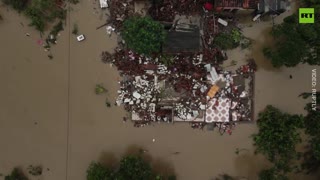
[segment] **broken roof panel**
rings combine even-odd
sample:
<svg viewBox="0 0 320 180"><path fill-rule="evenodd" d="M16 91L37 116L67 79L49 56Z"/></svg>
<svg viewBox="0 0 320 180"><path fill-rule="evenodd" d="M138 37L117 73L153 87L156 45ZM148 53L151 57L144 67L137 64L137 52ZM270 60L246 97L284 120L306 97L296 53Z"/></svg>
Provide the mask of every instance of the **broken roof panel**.
<svg viewBox="0 0 320 180"><path fill-rule="evenodd" d="M214 4L216 8L222 7L223 8L239 8L252 9L256 9L258 5L259 0L215 0Z"/></svg>
<svg viewBox="0 0 320 180"><path fill-rule="evenodd" d="M168 31L167 38L163 46L163 51L167 53L187 52L198 52L200 49L200 32L198 27L197 26L189 25L187 31L186 28L181 28L178 30L172 31Z"/></svg>

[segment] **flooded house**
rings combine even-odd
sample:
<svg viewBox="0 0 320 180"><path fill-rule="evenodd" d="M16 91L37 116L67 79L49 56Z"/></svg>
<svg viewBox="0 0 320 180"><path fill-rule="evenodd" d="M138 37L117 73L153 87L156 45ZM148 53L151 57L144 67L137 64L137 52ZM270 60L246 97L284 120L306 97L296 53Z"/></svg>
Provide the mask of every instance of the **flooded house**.
<svg viewBox="0 0 320 180"><path fill-rule="evenodd" d="M247 9L255 10L255 14L280 14L284 12L289 6L289 1L287 0L214 0L214 6L216 11L229 11L234 12L238 10L242 10Z"/></svg>

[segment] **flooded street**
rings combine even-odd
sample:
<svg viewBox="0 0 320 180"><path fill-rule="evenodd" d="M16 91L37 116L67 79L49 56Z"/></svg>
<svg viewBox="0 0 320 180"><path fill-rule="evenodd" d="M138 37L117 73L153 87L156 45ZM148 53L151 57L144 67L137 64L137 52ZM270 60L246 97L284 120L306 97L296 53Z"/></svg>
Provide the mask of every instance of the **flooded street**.
<svg viewBox="0 0 320 180"><path fill-rule="evenodd" d="M0 140L2 144L0 154L0 174L6 174L15 166L42 165L44 170L41 180L85 180L86 170L91 161L109 158L118 158L135 147L147 149L155 166L168 171L174 171L180 180L209 180L223 173L239 176L244 176L253 180L257 179L257 172L269 165L263 157L254 155L251 135L257 131L257 127L252 123L238 125L231 136L227 135L220 136L218 132L194 130L187 124L158 124L143 128L134 128L130 122L123 123L122 118L126 113L121 106L108 108L104 105L107 97L112 103L116 97L116 91L119 86L118 81L120 77L116 69L100 62L100 52L106 50L112 52L117 43L117 35L108 36L104 28L96 30L98 26L104 24L107 11L100 11L95 1L86 0L73 7L68 20L67 26L58 39L58 44L52 48L53 59L49 60L48 55L37 42L40 38L39 33L27 26L29 21L11 10L7 11L3 5L0 10L4 20L0 24L0 80L1 84L0 97ZM301 92L311 92L311 71L314 67L306 65L300 65L294 68L283 68L275 71L263 56L261 49L266 42L271 43L267 34L271 22L262 22L243 29L244 35L255 40L251 51L245 51L246 54L234 52L228 56L235 60L239 57L252 57L256 60L259 69L256 74L255 101L255 115L268 104L274 105L284 111L292 113L303 113L303 107L307 101L297 97ZM75 23L79 26L79 33L86 35L86 40L78 43L75 36L71 32ZM108 94L98 95L94 93L95 85L102 83L108 90ZM248 149L238 155L234 152L238 148ZM24 35L30 33L30 38ZM294 79L289 79L290 73ZM174 152L181 152L175 156ZM0 180L5 178L0 176ZM156 141L152 142L153 137Z"/></svg>

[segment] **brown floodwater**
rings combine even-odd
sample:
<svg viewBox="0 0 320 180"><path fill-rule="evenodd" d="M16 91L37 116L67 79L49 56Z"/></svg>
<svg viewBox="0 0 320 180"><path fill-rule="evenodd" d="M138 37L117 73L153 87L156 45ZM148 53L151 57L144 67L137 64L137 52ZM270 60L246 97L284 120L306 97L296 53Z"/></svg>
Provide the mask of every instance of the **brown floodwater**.
<svg viewBox="0 0 320 180"><path fill-rule="evenodd" d="M106 97L111 101L115 100L118 85L119 75L115 68L100 62L100 53L104 50L112 51L116 45L117 35L108 36L104 28L95 29L104 23L107 11L99 11L97 1L87 0L73 7L65 31L61 32L57 45L52 48L53 59L49 61L48 54L36 43L40 38L39 34L27 25L29 21L22 16L1 6L0 11L4 19L0 24L0 80L1 84L0 95L0 140L2 144L0 154L0 173L7 174L15 165L25 168L30 164L34 165L41 164L44 168L44 172L40 179L47 180L84 180L87 168L91 161L102 159L106 164L114 164L122 155L140 148L148 150L148 158L156 167L169 173L174 171L181 180L208 180L222 173L238 176L243 176L255 180L258 171L268 166L268 162L261 156L254 155L252 141L250 136L258 130L254 123L242 124L237 127L231 136L227 135L221 136L215 131L211 132L191 129L188 124L179 123L173 124L158 124L144 128L134 128L130 122L123 123L122 118L126 113L122 107L116 107L106 108L105 103ZM311 71L314 67L306 65L300 65L295 68L283 68L279 70L274 70L260 52L262 46L269 40L265 38L270 22L256 24L243 30L246 35L255 40L251 51L245 51L233 52L234 60L238 57L252 57L256 59L259 69L256 75L255 100L255 107L256 113L263 109L267 104L271 104L285 111L292 113L303 113L303 107L307 100L296 97L302 92L311 90ZM86 40L80 43L76 41L75 36L70 33L75 22L79 27L79 33L86 35ZM104 95L95 95L94 88L97 83L101 83L110 91ZM239 154L235 154L236 147L247 149ZM294 79L288 78L291 73ZM30 38L24 35L30 33ZM153 137L156 141L152 142Z"/></svg>

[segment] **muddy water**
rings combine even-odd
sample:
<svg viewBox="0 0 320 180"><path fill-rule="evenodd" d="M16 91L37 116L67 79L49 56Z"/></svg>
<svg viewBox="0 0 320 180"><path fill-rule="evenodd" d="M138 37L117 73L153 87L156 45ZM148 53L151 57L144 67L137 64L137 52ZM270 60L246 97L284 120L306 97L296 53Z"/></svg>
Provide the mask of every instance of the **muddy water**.
<svg viewBox="0 0 320 180"><path fill-rule="evenodd" d="M98 26L104 23L105 13L100 11L95 1L85 0L72 9L67 29L62 33L57 45L53 49L54 60L49 60L46 53L36 42L39 37L36 32L27 26L21 27L20 22L27 24L25 19L12 12L7 12L3 7L0 9L5 20L0 25L0 76L1 83L0 98L0 140L2 144L0 154L0 173L7 173L13 166L20 165L24 167L30 164L41 164L50 171L45 170L41 179L50 180L84 180L86 168L92 160L105 159L112 162L135 147L147 149L150 156L158 168L176 172L178 179L187 180L208 180L222 173L247 177L254 180L258 171L268 165L263 157L253 155L252 140L248 137L258 130L254 124L245 124L239 125L232 135L221 136L216 132L212 132L193 130L186 124L161 124L144 128L133 128L131 123L122 123L122 117L126 114L121 107L106 108L104 104L107 97L112 102L115 98L119 76L116 70L108 65L101 63L99 57L102 50L112 51L116 44L116 35L108 37L104 28L96 30ZM253 45L253 53L247 52L247 56L253 56L260 67L256 77L256 110L260 111L266 104L272 104L289 112L302 112L304 101L295 97L301 92L310 90L311 80L311 67L305 65L289 69L282 69L276 72L268 67L258 49L266 39L262 39L269 24L256 24L252 27L244 30L247 35L257 39L258 45ZM76 41L75 36L70 33L75 22L79 27L79 33L86 35L86 40L80 43ZM107 95L94 95L94 85L101 82L109 91ZM235 148L244 148L249 150L236 155ZM25 36L26 31L32 34L30 38ZM293 74L293 79L289 80L288 75ZM234 52L234 57L243 56ZM153 144L152 138L157 139ZM174 151L181 154L174 155Z"/></svg>
<svg viewBox="0 0 320 180"><path fill-rule="evenodd" d="M54 56L54 60L49 60L45 51L36 43L40 38L39 33L26 25L30 22L23 17L12 11L8 11L2 6L0 10L4 20L0 24L0 81L1 85L0 92L0 140L1 144L0 157L0 172L5 173L15 165L22 166L27 166L31 164L42 164L51 170L45 172L47 179L64 179L66 172L66 147L67 143L66 139L67 101L67 46L68 34L65 32L61 33L59 45L53 49ZM30 37L25 36L25 33L29 33Z"/></svg>

